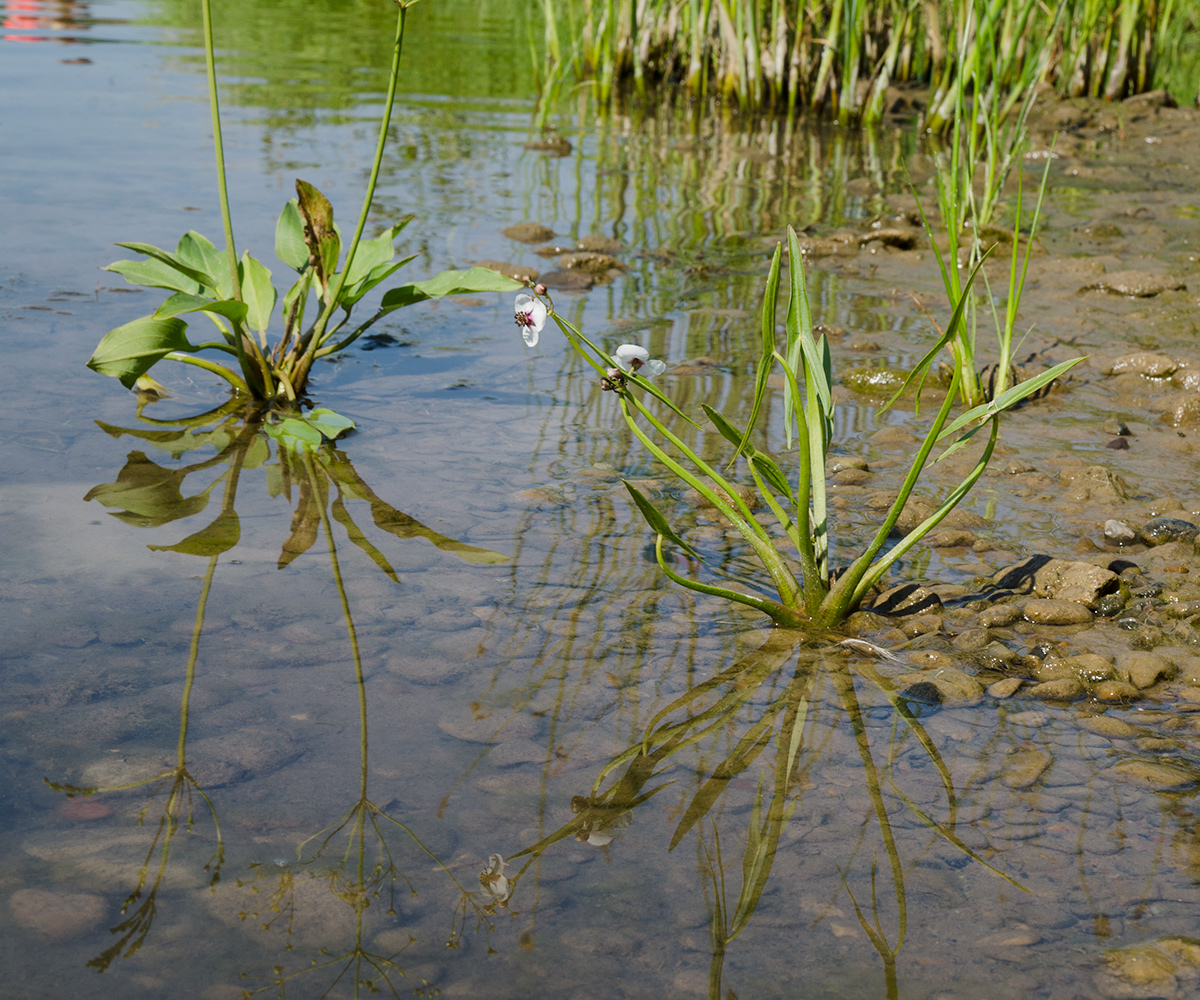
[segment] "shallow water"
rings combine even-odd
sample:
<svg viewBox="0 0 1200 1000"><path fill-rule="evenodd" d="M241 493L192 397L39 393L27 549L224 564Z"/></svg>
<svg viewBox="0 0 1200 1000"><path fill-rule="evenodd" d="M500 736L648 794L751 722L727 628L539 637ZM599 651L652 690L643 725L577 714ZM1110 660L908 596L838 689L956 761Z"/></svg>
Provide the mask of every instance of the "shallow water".
<svg viewBox="0 0 1200 1000"><path fill-rule="evenodd" d="M323 466L283 468L274 449L246 452L235 489L240 541L215 561L170 549L210 524L229 495L232 465L210 463L219 437L183 442L147 437L131 396L82 366L99 336L158 303L97 266L117 258L116 239L169 243L187 228L218 233L195 24L177 5L36 5L0 44L0 79L13 175L0 193L10 251L0 262L6 435L0 756L2 961L14 996L237 996L245 989L321 997L348 960L381 989L435 988L450 996L862 996L1120 996L1131 978L1104 978L1104 952L1193 933L1196 869L1193 643L1162 600L1195 601L1191 546L1105 551L1102 522L1195 511L1193 427L1158 420L1185 386L1104 370L1133 348L1194 362L1194 290L1134 299L1081 289L1102 273L1135 268L1195 281L1196 117L1186 112L1078 114L1057 144L1047 226L1030 269L1026 349L1045 362L1091 353L1069 388L1012 416L997 461L965 507L986 518L974 545L917 550L895 577L940 583L948 604L937 631L915 637L869 623L865 637L895 649L898 665L833 648L840 636L790 636L741 611L690 596L661 579L620 477L668 486L585 372L547 331L533 353L513 333L510 302L489 297L413 307L378 328L395 339L321 369L315 394L360 427ZM926 198L930 155L903 126L874 135L637 110L600 120L582 97L551 116L574 149L564 158L539 153L523 31L505 4L416 7L406 81L376 216L417 215L404 234L414 277L488 258L552 267L501 229L538 220L569 241L597 232L620 241L624 274L585 293L555 293L558 307L607 344L636 338L680 370L663 381L685 404L745 412L766 259L788 221L825 238L911 206L904 164ZM1001 674L971 647L982 581L1029 554L1132 560L1165 591L1135 611L1144 628L1156 614L1179 678L1128 704L990 697L914 707L911 725L894 708L895 677L960 669L988 684ZM369 162L379 83L365 73L323 74L327 51L378 61L391 27L368 11L330 6L311 50L293 9L240 15L227 49L278 43L262 68L231 51L226 136L239 240L265 254L295 175L314 181L351 218ZM809 287L842 369L913 363L931 334L915 296L944 322L932 254L867 244L856 252L813 260ZM868 501L897 481L921 419L842 389L838 451L868 458L872 480L835 487L835 526L849 551L878 517ZM1126 655L1134 633L1113 622L1053 627L1018 621L987 636L1010 650ZM616 758L658 726L708 707L729 690L721 724L689 747L648 740L655 776ZM1177 947L1138 959L1157 973L1137 996L1188 996L1200 967ZM172 398L143 412L164 421L220 405L213 384L171 373ZM689 522L715 563L744 568L744 555L702 511ZM499 852L517 889L490 913L477 876ZM304 485L345 499L323 522L305 502ZM740 931L714 963L713 912ZM507 557L503 562L430 544L430 533ZM1081 474L1096 464L1125 480L1124 495ZM1108 449L1112 416L1134 431L1128 450ZM113 494L147 472L163 492ZM113 790L72 799L43 783ZM184 518L182 500L209 490L208 506ZM207 600L192 671L188 667L200 600ZM353 822L368 818L360 872ZM353 967L327 995L352 995ZM466 51L473 72L444 73Z"/></svg>

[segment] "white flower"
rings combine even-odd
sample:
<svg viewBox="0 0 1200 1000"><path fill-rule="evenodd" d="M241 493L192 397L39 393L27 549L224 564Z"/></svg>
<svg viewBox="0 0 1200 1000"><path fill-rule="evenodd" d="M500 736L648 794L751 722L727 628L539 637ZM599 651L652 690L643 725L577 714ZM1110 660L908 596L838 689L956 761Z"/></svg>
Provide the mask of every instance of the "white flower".
<svg viewBox="0 0 1200 1000"><path fill-rule="evenodd" d="M479 875L479 882L482 894L487 901L487 905L496 905L505 906L513 891L514 885L503 874L503 869L509 864L498 854L489 855L488 867L481 871Z"/></svg>
<svg viewBox="0 0 1200 1000"><path fill-rule="evenodd" d="M527 294L521 294L516 297L515 308L515 322L521 330L522 337L527 346L534 347L538 342L539 336L548 316L548 310L545 304L538 299Z"/></svg>
<svg viewBox="0 0 1200 1000"><path fill-rule="evenodd" d="M623 344L618 347L612 356L614 362L622 371L634 373L648 377L652 377L660 374L666 370L665 362L650 359L648 350L640 346L631 344Z"/></svg>

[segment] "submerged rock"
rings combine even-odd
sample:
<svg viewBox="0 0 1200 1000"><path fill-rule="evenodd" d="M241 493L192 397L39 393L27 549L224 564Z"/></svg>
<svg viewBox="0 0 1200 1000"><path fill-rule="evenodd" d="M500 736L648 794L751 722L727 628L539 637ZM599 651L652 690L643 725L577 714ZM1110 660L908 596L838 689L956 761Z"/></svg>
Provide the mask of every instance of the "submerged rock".
<svg viewBox="0 0 1200 1000"><path fill-rule="evenodd" d="M1101 597L1119 590L1120 580L1113 571L1088 563L1055 559L1041 555L1031 557L1011 568L998 573L992 578L998 587L1019 592L1032 593L1035 597L1076 603L1088 609L1094 608ZM1050 624L1062 624L1066 622L1029 617L1029 609L1032 604L1035 613L1044 615L1057 613L1053 608L1041 606L1032 601L1026 605L1025 614L1032 620ZM1091 614L1084 617L1075 612L1063 610L1074 621L1090 620Z"/></svg>
<svg viewBox="0 0 1200 1000"><path fill-rule="evenodd" d="M1069 600L1042 598L1028 601L1023 610L1026 619L1037 624L1056 625L1085 624L1093 620L1092 612L1082 603Z"/></svg>
<svg viewBox="0 0 1200 1000"><path fill-rule="evenodd" d="M1134 373L1150 378L1162 379L1173 374L1179 366L1170 356L1161 353L1146 351L1141 351L1125 355L1114 360L1105 370L1105 374L1115 374Z"/></svg>
<svg viewBox="0 0 1200 1000"><path fill-rule="evenodd" d="M1166 937L1125 948L1106 952L1102 957L1103 969L1096 974L1095 984L1100 994L1108 1000L1151 1000L1158 997L1167 1000L1188 996L1200 977L1200 942L1193 938Z"/></svg>
<svg viewBox="0 0 1200 1000"><path fill-rule="evenodd" d="M525 222L507 227L501 231L502 235L515 241L529 243L539 243L552 239L555 235L554 231L542 224L534 222Z"/></svg>
<svg viewBox="0 0 1200 1000"><path fill-rule="evenodd" d="M1186 283L1181 279L1133 270L1127 270L1103 275L1100 279L1088 285L1083 286L1080 291L1100 291L1132 297L1152 297L1166 291L1187 289Z"/></svg>
<svg viewBox="0 0 1200 1000"><path fill-rule="evenodd" d="M1166 517L1159 517L1146 522L1140 533L1142 541L1151 546L1156 546L1175 541L1193 541L1200 532L1200 526L1182 519Z"/></svg>

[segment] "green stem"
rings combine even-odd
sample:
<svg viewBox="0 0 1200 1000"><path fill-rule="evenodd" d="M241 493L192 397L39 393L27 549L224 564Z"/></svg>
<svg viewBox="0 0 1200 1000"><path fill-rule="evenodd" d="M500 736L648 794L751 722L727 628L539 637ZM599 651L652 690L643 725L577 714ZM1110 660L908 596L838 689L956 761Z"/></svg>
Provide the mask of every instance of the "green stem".
<svg viewBox="0 0 1200 1000"><path fill-rule="evenodd" d="M202 0L203 28L211 114L221 212L226 242L226 253L229 264L234 297L238 302L243 300L228 199L215 65L210 0Z"/></svg>
<svg viewBox="0 0 1200 1000"><path fill-rule="evenodd" d="M226 366L189 354L178 352L171 352L163 356L167 359L200 367L226 380L237 391L248 395L252 394L247 382L240 378Z"/></svg>
<svg viewBox="0 0 1200 1000"><path fill-rule="evenodd" d="M309 354L323 343L329 318L340 299L370 211L385 148L397 87L407 9L407 3L399 4L390 78L383 116L380 125L375 156L363 204L354 235L347 253L333 293L329 298L321 315L316 324L313 337L310 343Z"/></svg>

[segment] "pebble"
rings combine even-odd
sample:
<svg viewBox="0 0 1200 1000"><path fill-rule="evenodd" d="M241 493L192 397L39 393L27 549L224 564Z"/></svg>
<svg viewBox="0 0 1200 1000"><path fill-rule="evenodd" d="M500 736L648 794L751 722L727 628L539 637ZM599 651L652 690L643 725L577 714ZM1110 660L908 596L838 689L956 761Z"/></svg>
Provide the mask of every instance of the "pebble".
<svg viewBox="0 0 1200 1000"><path fill-rule="evenodd" d="M1185 520L1174 518L1163 517L1152 519L1145 524L1141 531L1141 538L1147 545L1156 546L1175 541L1193 541L1200 532L1200 526Z"/></svg>
<svg viewBox="0 0 1200 1000"><path fill-rule="evenodd" d="M1129 738L1137 735L1138 729L1126 721L1105 715L1095 716L1077 719L1076 724L1081 728L1093 733L1110 738Z"/></svg>
<svg viewBox="0 0 1200 1000"><path fill-rule="evenodd" d="M1070 657L1065 661L1078 678L1086 684L1094 684L1114 677L1114 667L1110 658L1097 654L1088 653Z"/></svg>
<svg viewBox="0 0 1200 1000"><path fill-rule="evenodd" d="M985 628L1002 627L1010 625L1022 617L1020 609L1010 604L998 604L984 609L979 613L978 618L979 625Z"/></svg>
<svg viewBox="0 0 1200 1000"><path fill-rule="evenodd" d="M1138 540L1138 532L1124 521L1110 519L1105 522L1103 530L1106 539L1116 544L1130 544Z"/></svg>
<svg viewBox="0 0 1200 1000"><path fill-rule="evenodd" d="M1061 700L1066 701L1073 700L1083 697L1086 693L1084 686L1077 678L1064 678L1037 684L1023 692L1028 697L1046 700Z"/></svg>
<svg viewBox="0 0 1200 1000"><path fill-rule="evenodd" d="M1001 782L1007 787L1013 789L1025 789L1035 784L1051 764L1051 757L1045 751L1018 747L1005 761L1000 777Z"/></svg>
<svg viewBox="0 0 1200 1000"><path fill-rule="evenodd" d="M1121 775L1143 782L1156 791L1178 790L1195 785L1200 778L1200 773L1194 769L1158 761L1138 759L1120 761L1113 769Z"/></svg>
<svg viewBox="0 0 1200 1000"><path fill-rule="evenodd" d="M1126 270L1103 275L1098 281L1082 287L1080 291L1096 290L1124 296L1145 298L1155 296L1166 291L1186 289L1186 284L1183 280L1142 271Z"/></svg>
<svg viewBox="0 0 1200 1000"><path fill-rule="evenodd" d="M1081 604L1070 601L1055 599L1033 599L1025 603L1023 612L1026 619L1039 624L1056 625L1079 624L1087 623L1093 620L1092 612Z"/></svg>
<svg viewBox="0 0 1200 1000"><path fill-rule="evenodd" d="M1023 678L1015 677L1010 677L994 683L987 688L988 695L997 699L1005 699L1011 697L1021 687L1024 682Z"/></svg>
<svg viewBox="0 0 1200 1000"><path fill-rule="evenodd" d="M1106 374L1116 374L1133 373L1152 378L1164 378L1174 373L1179 366L1170 356L1157 352L1141 351L1125 355L1115 360L1106 370Z"/></svg>
<svg viewBox="0 0 1200 1000"><path fill-rule="evenodd" d="M1128 682L1117 680L1107 680L1099 683L1092 690L1093 697L1100 701L1113 702L1128 702L1136 699L1141 696L1140 690Z"/></svg>
<svg viewBox="0 0 1200 1000"><path fill-rule="evenodd" d="M1141 650L1134 650L1119 654L1116 663L1116 669L1121 678L1143 690L1152 686L1160 681L1168 681L1175 678L1177 671L1175 663L1160 653Z"/></svg>

